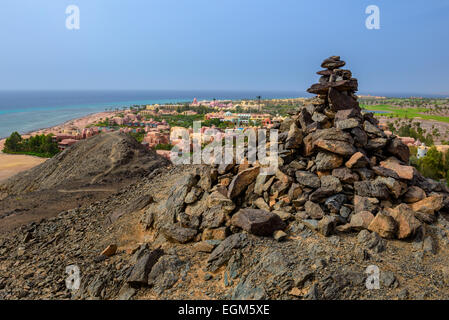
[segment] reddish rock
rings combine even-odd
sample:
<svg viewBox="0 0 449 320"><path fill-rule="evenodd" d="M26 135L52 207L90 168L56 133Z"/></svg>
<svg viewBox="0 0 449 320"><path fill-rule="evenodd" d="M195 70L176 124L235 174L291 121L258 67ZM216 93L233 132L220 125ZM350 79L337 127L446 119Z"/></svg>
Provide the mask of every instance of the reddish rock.
<svg viewBox="0 0 449 320"><path fill-rule="evenodd" d="M401 204L393 209L387 209L387 211L391 217L395 220L398 226L397 235L398 239L405 239L410 237L416 234L419 229L422 225L420 221L416 219L413 211L405 204Z"/></svg>
<svg viewBox="0 0 449 320"><path fill-rule="evenodd" d="M388 216L382 213L378 213L369 225L368 230L378 233L381 237L385 238L389 238L392 239L396 235L397 225L394 219L390 216Z"/></svg>
<svg viewBox="0 0 449 320"><path fill-rule="evenodd" d="M273 213L261 210L253 209L242 209L233 216L231 220L231 224L240 228L252 234L260 236L267 236L272 235L275 230L281 230L285 228L285 224L279 216Z"/></svg>
<svg viewBox="0 0 449 320"><path fill-rule="evenodd" d="M405 166L393 161L389 160L385 161L380 162L380 166L394 171L395 172L396 172L401 179L410 180L412 180L414 175L414 171L412 166Z"/></svg>
<svg viewBox="0 0 449 320"><path fill-rule="evenodd" d="M369 160L365 155L360 152L356 152L356 153L352 155L350 159L345 163L346 167L350 169L353 168L363 168L369 165Z"/></svg>
<svg viewBox="0 0 449 320"><path fill-rule="evenodd" d="M351 227L358 230L364 229L368 229L369 225L370 225L374 218L374 216L371 212L367 211L362 211L353 215L350 222Z"/></svg>
<svg viewBox="0 0 449 320"><path fill-rule="evenodd" d="M417 202L410 205L409 206L413 211L422 213L430 215L433 215L443 207L444 203L444 197L441 195L432 195L422 200Z"/></svg>
<svg viewBox="0 0 449 320"><path fill-rule="evenodd" d="M114 255L116 253L117 249L117 245L113 244L110 245L102 251L101 255L107 256L110 257Z"/></svg>

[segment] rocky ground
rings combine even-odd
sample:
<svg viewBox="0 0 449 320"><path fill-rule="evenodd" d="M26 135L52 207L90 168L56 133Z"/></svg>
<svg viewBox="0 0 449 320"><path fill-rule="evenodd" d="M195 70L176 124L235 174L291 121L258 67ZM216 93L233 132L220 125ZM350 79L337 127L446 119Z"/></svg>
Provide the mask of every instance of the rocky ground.
<svg viewBox="0 0 449 320"><path fill-rule="evenodd" d="M167 240L166 236L147 226L146 218L151 204L174 200L171 195L184 188L191 175L195 175L198 168L188 166L159 170L128 189L95 203L88 207L61 212L57 217L24 226L0 240L0 298L5 299L262 299L445 299L449 293L448 242L449 223L442 215L434 225L425 227L425 236L408 241L384 240L375 233L366 230L352 233L339 233L326 237L309 229L296 214L284 218L288 226L285 230L287 236L279 242L270 236L262 237L239 231L228 236L215 229L211 235L201 237L216 239L182 244ZM79 265L81 276L81 288L76 291L67 290L65 280L69 276L64 272L69 265ZM376 265L380 270L380 290L370 290L365 287L366 267ZM157 249L164 250L160 258L145 272L149 256ZM110 245L117 245L117 249L112 256L100 255Z"/></svg>

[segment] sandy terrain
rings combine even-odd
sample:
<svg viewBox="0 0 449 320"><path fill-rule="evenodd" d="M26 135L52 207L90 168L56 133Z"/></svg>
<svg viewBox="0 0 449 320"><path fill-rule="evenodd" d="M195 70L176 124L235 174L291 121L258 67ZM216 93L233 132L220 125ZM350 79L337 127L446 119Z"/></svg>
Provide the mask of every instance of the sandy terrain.
<svg viewBox="0 0 449 320"><path fill-rule="evenodd" d="M48 159L36 157L24 155L12 155L0 153L0 181L4 180L18 173L29 169L42 163Z"/></svg>

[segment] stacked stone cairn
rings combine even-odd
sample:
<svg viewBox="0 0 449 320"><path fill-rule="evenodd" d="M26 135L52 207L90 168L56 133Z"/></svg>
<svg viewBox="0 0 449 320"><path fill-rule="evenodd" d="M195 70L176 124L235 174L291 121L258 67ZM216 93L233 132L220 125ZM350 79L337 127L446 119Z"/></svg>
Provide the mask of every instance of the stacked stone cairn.
<svg viewBox="0 0 449 320"><path fill-rule="evenodd" d="M358 83L349 70L341 69L346 63L337 56L332 56L321 63L324 70L317 72L321 77L318 83L311 86L307 91L317 95L310 104L300 108L296 114L273 126L279 130L279 168L274 175L260 175L261 166L244 163L199 168L196 174L192 174L173 187L173 192L165 202L151 205L143 219L161 231L167 239L182 243L196 241L198 249L211 252L220 240L229 239L228 246L238 245L230 235L241 234L242 230L258 236L274 236L278 241L296 233L296 226L301 225L327 236L337 233L359 232L365 229L376 233L383 238L409 239L421 234L426 224L431 224L437 219L439 211L448 211L448 191L445 185L423 177L414 167L409 165L409 149L399 138L383 133L372 113L362 113L355 93L358 88ZM212 256L209 262L215 263Z"/></svg>

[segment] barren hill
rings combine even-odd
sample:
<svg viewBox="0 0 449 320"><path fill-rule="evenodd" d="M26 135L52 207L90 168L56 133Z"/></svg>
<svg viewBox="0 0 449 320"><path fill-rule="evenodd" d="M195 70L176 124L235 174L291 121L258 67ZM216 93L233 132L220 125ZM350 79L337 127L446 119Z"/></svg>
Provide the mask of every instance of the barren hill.
<svg viewBox="0 0 449 320"><path fill-rule="evenodd" d="M14 176L0 184L0 193L9 195L0 202L0 232L27 222L38 221L42 218L47 218L55 215L62 211L91 203L116 192L122 188L149 174L155 169L170 164L167 160L159 156L153 150L147 150L131 136L121 133L116 132L101 134L78 143L38 166Z"/></svg>

